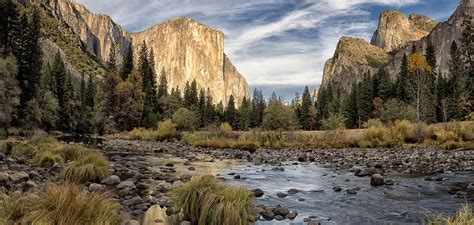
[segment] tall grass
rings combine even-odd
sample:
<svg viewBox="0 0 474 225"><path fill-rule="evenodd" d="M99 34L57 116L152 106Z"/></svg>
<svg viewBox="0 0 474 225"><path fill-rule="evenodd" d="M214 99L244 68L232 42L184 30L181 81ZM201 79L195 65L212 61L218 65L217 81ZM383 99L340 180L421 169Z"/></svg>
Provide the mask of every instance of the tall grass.
<svg viewBox="0 0 474 225"><path fill-rule="evenodd" d="M426 224L427 225L473 225L474 223L474 216L473 211L469 204L465 204L451 217L445 217L441 215L436 215L429 218Z"/></svg>
<svg viewBox="0 0 474 225"><path fill-rule="evenodd" d="M182 212L184 219L189 221L193 224L226 225L246 225L255 218L253 213L254 201L252 193L244 188L236 188L225 185L219 182L212 176L205 176L199 179L194 179L178 188L174 190L173 194L177 208Z"/></svg>
<svg viewBox="0 0 474 225"><path fill-rule="evenodd" d="M84 157L70 163L63 171L61 175L64 180L71 182L76 182L80 183L87 182L96 182L101 180L106 177L109 173L108 169L109 169L108 161L102 156L94 152L90 152Z"/></svg>
<svg viewBox="0 0 474 225"><path fill-rule="evenodd" d="M65 146L59 149L58 152L66 161L75 160L79 159L85 156L90 153L90 150L87 149L81 146L73 145L75 146Z"/></svg>
<svg viewBox="0 0 474 225"><path fill-rule="evenodd" d="M51 167L56 163L62 164L64 163L64 159L61 156L50 151L45 151L37 153L33 159L33 164L39 167L47 167L47 168Z"/></svg>
<svg viewBox="0 0 474 225"><path fill-rule="evenodd" d="M67 184L55 185L51 184L46 186L43 192L38 196L19 196L15 195L9 196L3 194L0 199L0 221L6 224L28 224L51 225L93 225L97 224L104 225L120 225L123 219L120 214L120 205L114 202L104 193L95 192L91 193L83 192L80 187L72 184Z"/></svg>

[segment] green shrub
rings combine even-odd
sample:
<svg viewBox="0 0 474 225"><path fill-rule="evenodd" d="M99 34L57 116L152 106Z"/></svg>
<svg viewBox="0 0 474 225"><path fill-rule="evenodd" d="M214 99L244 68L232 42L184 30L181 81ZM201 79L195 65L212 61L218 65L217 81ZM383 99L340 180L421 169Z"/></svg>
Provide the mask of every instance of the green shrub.
<svg viewBox="0 0 474 225"><path fill-rule="evenodd" d="M104 178L109 174L108 167L109 169L108 161L102 156L96 153L91 152L82 158L72 162L64 169L61 175L63 179L67 181L80 183L89 182L96 182L100 181Z"/></svg>
<svg viewBox="0 0 474 225"><path fill-rule="evenodd" d="M448 142L455 142L459 140L459 137L455 132L451 131L440 130L436 132L435 131L436 139L437 141L442 144Z"/></svg>
<svg viewBox="0 0 474 225"><path fill-rule="evenodd" d="M60 155L52 153L51 151L44 151L35 155L35 156L33 159L33 164L36 166L40 167L44 167L48 168L53 166L56 163L63 164L64 162L64 160Z"/></svg>
<svg viewBox="0 0 474 225"><path fill-rule="evenodd" d="M469 204L465 204L460 208L459 208L455 215L451 217L445 217L442 215L436 215L429 218L426 224L427 225L470 225L474 224L474 217L472 209Z"/></svg>
<svg viewBox="0 0 474 225"><path fill-rule="evenodd" d="M160 140L169 140L174 138L177 136L177 132L175 124L170 120L166 120L162 122L161 121L158 125L157 132L157 139Z"/></svg>
<svg viewBox="0 0 474 225"><path fill-rule="evenodd" d="M14 145L12 149L12 155L15 156L26 157L30 157L32 156L38 151L36 147L35 149L35 146L28 144L16 144L18 145Z"/></svg>
<svg viewBox="0 0 474 225"><path fill-rule="evenodd" d="M89 225L97 224L106 225L117 225L121 224L123 219L120 214L121 208L119 204L109 199L106 193L93 192L91 193L83 192L80 187L73 184L64 184L60 185L48 185L37 199L31 204L30 209L20 222L27 224L60 225L82 224Z"/></svg>
<svg viewBox="0 0 474 225"><path fill-rule="evenodd" d="M76 160L81 158L87 155L87 154L91 151L81 146L75 145L71 145L73 146L66 146L58 150L58 153L67 161Z"/></svg>
<svg viewBox="0 0 474 225"><path fill-rule="evenodd" d="M219 131L224 132L229 132L233 130L232 126L227 122L224 122L220 124L219 127Z"/></svg>
<svg viewBox="0 0 474 225"><path fill-rule="evenodd" d="M180 108L172 115L172 119L175 124L176 124L176 128L182 131L190 131L195 130L198 124L198 121L196 116L194 112L185 108Z"/></svg>
<svg viewBox="0 0 474 225"><path fill-rule="evenodd" d="M364 138L358 144L362 147L369 147L373 148L378 147L390 147L392 144L389 129L383 126L377 125L373 125L375 126L371 126L364 131Z"/></svg>
<svg viewBox="0 0 474 225"><path fill-rule="evenodd" d="M253 194L244 188L234 188L223 184L219 182L212 176L205 176L199 179L194 179L187 183L179 187L173 191L173 195L175 206L182 212L184 219L189 221L193 224L202 224L217 225L222 224L245 225L255 218L253 211L254 203Z"/></svg>

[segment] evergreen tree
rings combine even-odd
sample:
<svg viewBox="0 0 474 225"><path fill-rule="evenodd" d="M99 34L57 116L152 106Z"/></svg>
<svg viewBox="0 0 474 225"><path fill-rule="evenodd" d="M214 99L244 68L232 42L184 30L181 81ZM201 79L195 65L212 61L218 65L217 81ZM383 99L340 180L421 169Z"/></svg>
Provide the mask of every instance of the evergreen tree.
<svg viewBox="0 0 474 225"><path fill-rule="evenodd" d="M122 82L116 86L116 90L118 98L118 104L120 105L120 109L115 116L115 120L117 121L118 127L121 130L130 130L134 128L139 126L142 118L142 115L144 95L145 95L142 90L142 81L141 76L138 72L134 71L128 77L126 81Z"/></svg>
<svg viewBox="0 0 474 225"><path fill-rule="evenodd" d="M252 127L258 127L262 125L264 111L266 106L262 91L260 90L254 89L251 110L252 108L252 116L251 121Z"/></svg>
<svg viewBox="0 0 474 225"><path fill-rule="evenodd" d="M117 68L116 57L115 49L115 46L116 45L112 44L108 57L108 59L106 63L106 68L109 70L114 70L114 72Z"/></svg>
<svg viewBox="0 0 474 225"><path fill-rule="evenodd" d="M17 110L18 105L19 107L21 90L19 86L18 82L16 78L18 72L18 68L16 64L16 61L13 56L10 56L5 59L0 59L0 128L3 128L5 130L5 134L7 134L6 129L11 126L12 121L16 119L18 115Z"/></svg>
<svg viewBox="0 0 474 225"><path fill-rule="evenodd" d="M225 111L224 118L225 116L225 121L229 123L232 127L233 128L237 128L238 126L238 122L237 111L235 107L235 104L233 95L230 95L227 106Z"/></svg>
<svg viewBox="0 0 474 225"><path fill-rule="evenodd" d="M155 74L154 65L154 54L152 48L148 54L148 48L145 42L143 42L139 54L139 60L138 65L140 74L142 77L142 91L145 93L141 125L148 128L155 126L158 120L159 116L157 112L159 107L158 102Z"/></svg>
<svg viewBox="0 0 474 225"><path fill-rule="evenodd" d="M306 85L303 93L301 106L300 113L300 124L303 130L312 130L315 128L316 120L316 114L315 109L312 104L311 96L309 92L309 90L307 86Z"/></svg>
<svg viewBox="0 0 474 225"><path fill-rule="evenodd" d="M167 96L168 94L168 85L165 71L163 68L161 72L160 79L158 89L158 94L157 92L158 98L161 98L163 96Z"/></svg>
<svg viewBox="0 0 474 225"><path fill-rule="evenodd" d="M209 87L206 93L206 98L205 115L206 115L205 122L206 125L210 125L216 120L217 120L216 116L215 107L213 103L213 99L211 95L211 94Z"/></svg>
<svg viewBox="0 0 474 225"><path fill-rule="evenodd" d="M445 117L450 117L447 114L448 111L446 111L447 105L446 106L449 91L448 88L448 83L445 77L440 73L437 78L436 85L436 98L437 102L436 113L437 121L441 122L445 120Z"/></svg>
<svg viewBox="0 0 474 225"><path fill-rule="evenodd" d="M366 74L365 74L362 82L359 83L357 89L358 87L357 94L357 123L359 128L361 127L364 122L368 121L373 110L373 84L371 80L370 75Z"/></svg>
<svg viewBox="0 0 474 225"><path fill-rule="evenodd" d="M382 100L386 101L393 96L393 91L392 93L393 87L393 85L389 75L387 71L385 70L380 70L377 75L377 78L378 86L373 88L378 90L375 91L373 91L377 93L373 95L376 96L380 97Z"/></svg>
<svg viewBox="0 0 474 225"><path fill-rule="evenodd" d="M251 120L251 112L252 114L251 108L251 104L250 100L245 97L242 99L242 103L239 109L239 130L247 130L250 128Z"/></svg>
<svg viewBox="0 0 474 225"><path fill-rule="evenodd" d="M408 58L406 54L404 54L401 65L399 74L398 75L396 82L396 91L397 96L401 101L408 102L408 94L407 87L408 81L407 83L408 75Z"/></svg>
<svg viewBox="0 0 474 225"><path fill-rule="evenodd" d="M461 51L458 48L457 43L454 41L452 42L450 54L451 52L450 71L449 90L451 91L449 109L449 114L453 119L460 120L464 119L464 117L470 110L468 98L469 94L465 87L467 87L466 82L465 69Z"/></svg>
<svg viewBox="0 0 474 225"><path fill-rule="evenodd" d="M0 53L2 58L6 58L11 53L15 46L15 39L17 38L20 31L18 28L19 24L19 15L16 3L13 2L13 0L2 0L0 3L0 45Z"/></svg>
<svg viewBox="0 0 474 225"><path fill-rule="evenodd" d="M357 92L358 88L356 83L353 83L352 86L351 91L348 96L345 104L343 105L345 106L344 115L346 119L346 126L349 128L354 128L358 127L358 110L357 105L358 107L357 100L357 96L358 96Z"/></svg>
<svg viewBox="0 0 474 225"><path fill-rule="evenodd" d="M134 66L133 63L133 49L131 44L130 42L126 53L123 59L122 65L120 71L120 73L122 80L126 80L128 76L132 71Z"/></svg>
<svg viewBox="0 0 474 225"><path fill-rule="evenodd" d="M197 85L195 80L194 79L190 86L188 81L186 84L184 94L184 105L190 109L195 109L197 106L198 100Z"/></svg>
<svg viewBox="0 0 474 225"><path fill-rule="evenodd" d="M56 98L58 99L59 111L59 128L64 131L69 132L74 131L75 125L74 115L75 109L74 95L74 91L70 77L70 75L66 72L64 64L58 51L55 57L52 67L52 73L54 78L56 82L55 89L54 87Z"/></svg>
<svg viewBox="0 0 474 225"><path fill-rule="evenodd" d="M198 112L198 120L199 118L198 125L200 127L204 127L206 124L206 117L207 119L206 110L206 95L204 89L201 89L199 96L198 104L197 108Z"/></svg>
<svg viewBox="0 0 474 225"><path fill-rule="evenodd" d="M465 13L462 25L463 29L461 40L462 44L462 48L463 56L467 72L466 83L466 90L468 90L469 98L470 111L474 111L474 23L473 16Z"/></svg>
<svg viewBox="0 0 474 225"><path fill-rule="evenodd" d="M40 32L40 21L38 9L34 9L30 21L26 12L21 16L18 28L19 35L15 37L13 52L18 61L18 75L17 77L21 91L20 104L20 113L22 118L25 117L24 110L26 107L26 103L32 100L36 96L41 75L42 65L42 51L39 44Z"/></svg>

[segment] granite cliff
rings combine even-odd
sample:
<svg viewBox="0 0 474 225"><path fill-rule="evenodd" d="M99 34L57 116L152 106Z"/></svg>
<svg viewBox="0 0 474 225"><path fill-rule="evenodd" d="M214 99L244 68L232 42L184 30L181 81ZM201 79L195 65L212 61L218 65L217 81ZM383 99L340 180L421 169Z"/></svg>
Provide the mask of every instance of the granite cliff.
<svg viewBox="0 0 474 225"><path fill-rule="evenodd" d="M198 89L209 89L215 103L222 101L225 105L229 97L233 95L238 106L243 97L249 97L248 85L245 79L232 64L224 52L224 34L217 30L213 29L194 20L186 18L177 18L154 26L141 32L132 33L126 30L116 23L107 15L92 13L82 5L68 0L30 0L31 3L42 8L44 16L54 21L53 25L69 32L69 36L58 39L67 39L67 47L80 49L85 58L89 57L98 61L97 65L90 66L96 69L99 76L103 73L103 69L98 68L107 58L111 49L115 50L118 63L120 63L128 49L129 44L132 44L134 53L138 53L140 45L144 42L154 50L156 74L160 76L162 69L166 73L169 89L178 86L182 89L188 81L196 80ZM44 41L45 58L52 58L47 54L52 54L51 50L66 46L60 44L55 36L54 31L50 31ZM66 54L72 51L64 51L67 59L66 64L71 65L70 72L74 74L86 73L88 71L79 71L83 64L94 64L94 62L85 63L81 60L73 59L72 54ZM136 60L139 55L135 54Z"/></svg>

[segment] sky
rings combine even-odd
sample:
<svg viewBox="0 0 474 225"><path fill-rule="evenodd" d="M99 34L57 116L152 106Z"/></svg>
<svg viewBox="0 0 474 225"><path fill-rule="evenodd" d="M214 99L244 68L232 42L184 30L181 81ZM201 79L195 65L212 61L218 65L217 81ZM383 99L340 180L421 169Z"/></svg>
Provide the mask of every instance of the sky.
<svg viewBox="0 0 474 225"><path fill-rule="evenodd" d="M376 29L379 15L384 9L393 9L401 11L407 15L414 13L425 15L438 21L446 21L454 11L460 0L132 0L75 0L84 5L93 12L110 15L114 21L131 31L141 31L155 24L164 22L177 17L189 17L216 29L223 31L225 35L225 52L241 74L245 76L251 89L256 88L262 89L267 97L274 88L278 95L290 100L296 91L302 93L305 84L313 89L321 83L322 75L325 61L333 55L338 41L341 36L350 36L362 38L370 41L372 35Z"/></svg>

